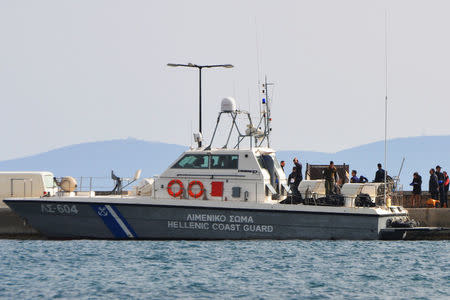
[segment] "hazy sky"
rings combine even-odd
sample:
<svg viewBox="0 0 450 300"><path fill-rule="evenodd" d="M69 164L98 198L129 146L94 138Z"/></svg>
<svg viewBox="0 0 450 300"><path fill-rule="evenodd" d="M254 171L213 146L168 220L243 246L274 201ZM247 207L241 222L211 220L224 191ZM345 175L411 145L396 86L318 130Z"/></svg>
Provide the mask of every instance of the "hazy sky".
<svg viewBox="0 0 450 300"><path fill-rule="evenodd" d="M450 134L447 116L450 109L450 1L334 1L59 1L32 1L0 0L0 87L2 142L0 161L82 142L132 137L140 139L189 145L191 141L191 128L197 131L198 91L198 75L196 70L166 67L167 62L207 64L233 63L234 69L208 70L204 71L204 134L210 137L222 97L234 95L240 108L257 114L259 97L257 83L265 74L275 85L273 115L273 147L277 149L315 150L331 152L383 139L384 133L385 58L385 12L388 11L389 137Z"/></svg>

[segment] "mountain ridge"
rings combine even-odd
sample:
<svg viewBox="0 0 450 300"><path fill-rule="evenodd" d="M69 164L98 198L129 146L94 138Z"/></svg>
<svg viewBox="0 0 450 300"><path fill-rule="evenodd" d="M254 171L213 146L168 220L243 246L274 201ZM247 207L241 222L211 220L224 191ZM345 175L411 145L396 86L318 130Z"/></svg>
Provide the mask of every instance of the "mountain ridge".
<svg viewBox="0 0 450 300"><path fill-rule="evenodd" d="M58 177L71 175L75 177L86 176L108 177L112 169L118 176L131 177L137 169L143 169L142 176L149 177L161 173L189 147L187 146L128 138L70 145L21 158L0 161L0 171L7 171L25 170L30 171L47 170L52 172ZM405 188L409 190L409 183L412 177L412 173L416 171L422 175L424 183L423 189L427 189L426 179L430 168L434 168L438 163L445 170L450 167L450 135L443 136L427 136L400 138L393 139L388 141L388 174L397 176L403 157L405 157L405 163L400 179ZM276 151L278 159L287 161L286 174L291 170L293 157L298 157L303 164L328 164L331 159L337 164L345 163L350 165L350 169L356 169L360 175L364 175L371 180L375 173L377 163L383 163L384 157L384 140L358 146L332 153L313 151L287 150Z"/></svg>

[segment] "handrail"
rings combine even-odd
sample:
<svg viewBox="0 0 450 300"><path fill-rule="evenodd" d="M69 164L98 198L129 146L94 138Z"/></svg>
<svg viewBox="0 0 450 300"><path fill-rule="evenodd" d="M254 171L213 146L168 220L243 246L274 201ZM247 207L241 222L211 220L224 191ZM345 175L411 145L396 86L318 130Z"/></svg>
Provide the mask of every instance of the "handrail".
<svg viewBox="0 0 450 300"><path fill-rule="evenodd" d="M93 192L91 191L105 192L112 191L114 187L115 183L109 176L79 176L77 177L72 177L76 180L77 184L74 190L76 192ZM60 182L63 177L55 177L56 181ZM132 186L130 186L127 190L131 190ZM127 183L129 181L124 178Z"/></svg>

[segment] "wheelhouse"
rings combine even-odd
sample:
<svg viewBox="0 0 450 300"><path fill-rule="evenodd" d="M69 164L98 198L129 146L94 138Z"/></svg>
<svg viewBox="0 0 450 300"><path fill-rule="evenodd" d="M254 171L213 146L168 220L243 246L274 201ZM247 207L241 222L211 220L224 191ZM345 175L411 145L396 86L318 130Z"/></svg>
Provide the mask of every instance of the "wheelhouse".
<svg viewBox="0 0 450 300"><path fill-rule="evenodd" d="M218 149L204 150L192 149L185 152L163 173L155 179L154 197L158 198L165 197L183 199L219 200L225 201L278 202L286 197L288 189L285 175L276 158L275 153L272 149L264 148L244 149Z"/></svg>

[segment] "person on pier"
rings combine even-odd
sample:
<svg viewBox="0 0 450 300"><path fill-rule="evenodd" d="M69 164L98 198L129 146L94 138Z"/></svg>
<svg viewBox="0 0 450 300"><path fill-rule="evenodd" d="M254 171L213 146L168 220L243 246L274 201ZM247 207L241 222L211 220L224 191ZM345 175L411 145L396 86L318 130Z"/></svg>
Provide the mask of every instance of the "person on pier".
<svg viewBox="0 0 450 300"><path fill-rule="evenodd" d="M415 172L413 175L413 180L411 184L409 185L413 187L413 190L411 200L411 207L415 207L417 204L420 208L421 202L420 204L421 197L422 187L421 189L422 181L422 177L417 173L419 172Z"/></svg>
<svg viewBox="0 0 450 300"><path fill-rule="evenodd" d="M435 200L439 200L439 187L438 178L435 173L435 171L432 167L429 172L430 173L429 186L429 192L431 196L431 198Z"/></svg>
<svg viewBox="0 0 450 300"><path fill-rule="evenodd" d="M449 189L450 179L446 171L443 172L444 176L444 198L442 203L441 201L441 207L448 207L448 193Z"/></svg>

